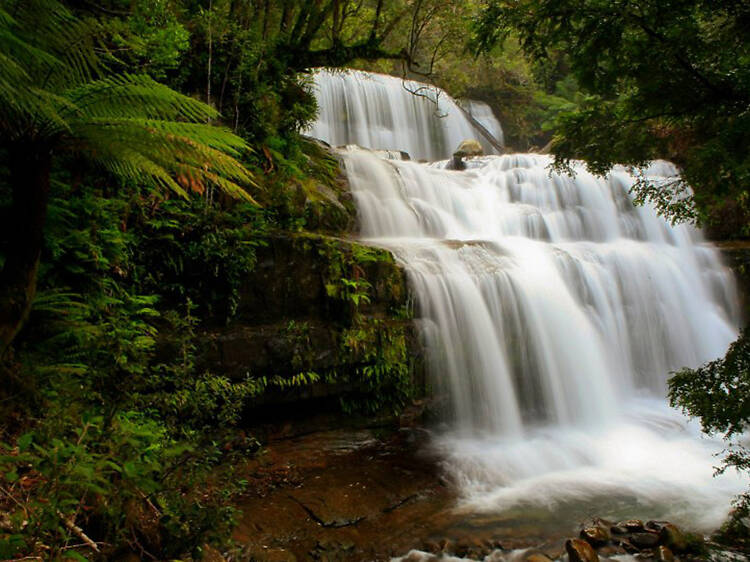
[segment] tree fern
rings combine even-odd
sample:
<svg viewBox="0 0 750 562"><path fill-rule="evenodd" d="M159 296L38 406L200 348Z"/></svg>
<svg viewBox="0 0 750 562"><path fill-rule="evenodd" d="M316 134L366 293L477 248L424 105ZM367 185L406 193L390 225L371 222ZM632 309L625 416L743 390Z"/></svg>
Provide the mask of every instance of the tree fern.
<svg viewBox="0 0 750 562"><path fill-rule="evenodd" d="M197 100L174 91L147 76L108 73L102 26L94 19L78 19L57 0L0 0L0 140L8 157L13 199L11 231L19 242L10 247L0 278L0 355L5 351L26 318L34 294L36 270L41 249L53 154L70 154L98 165L124 180L155 184L185 197L189 191L203 192L210 184L237 198L254 201L245 188L254 185L251 174L238 160L250 148L229 130L209 124L219 117L214 109Z"/></svg>

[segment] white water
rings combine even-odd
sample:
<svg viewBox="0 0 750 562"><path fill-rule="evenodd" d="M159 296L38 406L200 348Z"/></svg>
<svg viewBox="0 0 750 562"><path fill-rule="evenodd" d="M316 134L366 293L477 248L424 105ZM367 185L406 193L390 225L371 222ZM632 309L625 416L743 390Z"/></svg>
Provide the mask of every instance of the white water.
<svg viewBox="0 0 750 562"><path fill-rule="evenodd" d="M317 120L305 133L335 146L354 144L365 148L406 151L413 160L449 158L462 141L475 138L483 144L486 153L495 153L494 149L473 126L453 99L436 87L387 75L357 71L331 72L317 69L313 74L314 88L319 108ZM486 109L477 111L485 111L478 118L481 124L488 123L490 132L499 128L490 121Z"/></svg>
<svg viewBox="0 0 750 562"><path fill-rule="evenodd" d="M459 102L466 112L481 125L502 145L504 144L504 133L501 125L488 104L476 100L466 99Z"/></svg>
<svg viewBox="0 0 750 562"><path fill-rule="evenodd" d="M385 160L360 150L344 153L345 164L359 212L363 239L391 249L408 271L423 323L431 378L437 394L450 397L451 422L438 442L448 470L462 490L462 507L471 512L498 511L530 505L551 507L591 502L590 514L602 516L624 497L633 518L660 511L674 521L706 530L719 525L728 511L731 497L743 489L743 482L734 473L713 479L714 455L722 444L702 437L697 427L666 404L665 389L670 371L720 357L739 332L738 303L732 274L721 264L717 251L689 226L671 227L648 207L633 207L628 191L633 179L625 170L616 170L606 179L595 178L579 168L575 178L548 173L549 157L534 155L493 156L472 160L466 172L447 171L440 166ZM649 173L661 177L675 172L670 164L654 165Z"/></svg>

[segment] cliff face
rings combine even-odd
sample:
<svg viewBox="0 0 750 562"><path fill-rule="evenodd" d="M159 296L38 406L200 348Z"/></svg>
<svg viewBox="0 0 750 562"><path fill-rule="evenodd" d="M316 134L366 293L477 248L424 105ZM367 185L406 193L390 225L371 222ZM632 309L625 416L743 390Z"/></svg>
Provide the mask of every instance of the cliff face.
<svg viewBox="0 0 750 562"><path fill-rule="evenodd" d="M257 265L242 287L236 315L228 325L207 329L203 334L203 345L200 354L200 366L238 381L249 377L257 380L264 390L249 407L258 416L303 408L320 399L336 401L345 412L372 413L379 410L393 411L423 392L424 380L419 340L413 320L406 275L388 251L354 242L354 234L329 229L327 234L312 232L277 232L264 239L257 251ZM356 222L350 206L348 217L337 222L352 231ZM342 199L348 195L345 180L339 178ZM331 198L337 214L344 208ZM319 214L321 204L319 199L314 203Z"/></svg>

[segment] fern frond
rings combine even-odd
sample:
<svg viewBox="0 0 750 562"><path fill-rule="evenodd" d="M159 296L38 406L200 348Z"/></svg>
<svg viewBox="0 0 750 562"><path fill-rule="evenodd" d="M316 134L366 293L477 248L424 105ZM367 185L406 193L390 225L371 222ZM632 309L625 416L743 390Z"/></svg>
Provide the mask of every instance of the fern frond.
<svg viewBox="0 0 750 562"><path fill-rule="evenodd" d="M102 27L96 21L76 18L59 0L26 0L12 3L12 14L7 0L0 0L0 130L8 142L20 137L31 138L57 150L74 152L88 157L121 178L139 182L151 182L185 196L188 190L202 191L209 183L236 197L254 201L244 188L254 185L252 174L237 160L250 149L243 140L224 128L211 126L208 121L218 118L218 112L204 103L172 90L144 75L121 74L94 78L101 69L95 48Z"/></svg>
<svg viewBox="0 0 750 562"><path fill-rule="evenodd" d="M189 122L205 122L218 117L218 112L206 104L177 92L164 85L158 83L148 76L124 74L105 78L87 83L65 94L77 109L79 117L96 118L134 118L164 120L185 120Z"/></svg>
<svg viewBox="0 0 750 562"><path fill-rule="evenodd" d="M187 195L185 187L200 192L206 184L212 184L232 195L250 201L255 202L243 187L255 185L252 176L236 158L247 148L244 141L227 130L207 125L135 119L95 119L76 123L75 136L84 142L76 148L114 173L122 177L135 180L151 179L183 196Z"/></svg>

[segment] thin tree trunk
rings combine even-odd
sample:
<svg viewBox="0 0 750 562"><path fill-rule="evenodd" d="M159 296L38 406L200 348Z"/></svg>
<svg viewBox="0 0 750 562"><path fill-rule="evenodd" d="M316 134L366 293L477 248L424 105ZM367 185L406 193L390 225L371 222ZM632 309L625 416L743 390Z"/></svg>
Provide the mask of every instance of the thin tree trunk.
<svg viewBox="0 0 750 562"><path fill-rule="evenodd" d="M0 275L0 359L6 354L10 345L27 319L36 290L36 280L42 247L49 196L51 160L51 153L47 150L36 150L27 144L9 151L9 164L12 189L12 205L7 234L9 241L6 253L6 260Z"/></svg>
<svg viewBox="0 0 750 562"><path fill-rule="evenodd" d="M211 84L212 62L213 41L212 40L212 20L213 16L212 9L212 0L210 0L209 3L208 28L208 53L207 76L207 104L211 106Z"/></svg>

